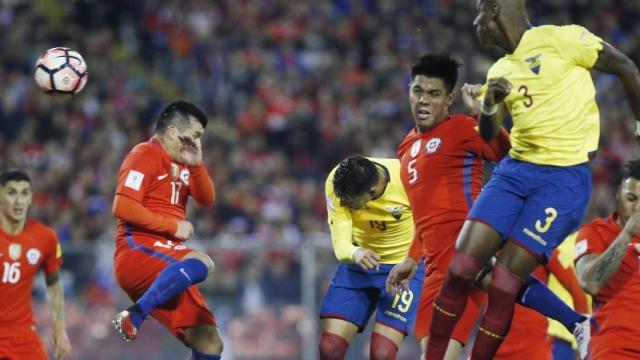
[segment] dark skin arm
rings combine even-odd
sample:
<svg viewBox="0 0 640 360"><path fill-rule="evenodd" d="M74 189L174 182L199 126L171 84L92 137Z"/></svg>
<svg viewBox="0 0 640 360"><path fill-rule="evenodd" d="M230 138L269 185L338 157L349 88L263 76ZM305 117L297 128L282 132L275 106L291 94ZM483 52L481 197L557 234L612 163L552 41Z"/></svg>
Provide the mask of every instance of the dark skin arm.
<svg viewBox="0 0 640 360"><path fill-rule="evenodd" d="M512 85L507 79L501 77L489 79L486 93L483 100L485 108L493 107L495 105L499 106L495 114L488 115L483 112L480 113L479 122L479 131L482 138L487 142L495 138L499 135L504 116L504 106L501 104L511 91Z"/></svg>
<svg viewBox="0 0 640 360"><path fill-rule="evenodd" d="M600 52L597 60L593 68L606 73L616 75L622 83L626 95L630 103L636 121L640 121L640 72L635 63L624 54L606 42L602 42L603 48ZM637 128L634 134L636 139L640 140L640 129Z"/></svg>

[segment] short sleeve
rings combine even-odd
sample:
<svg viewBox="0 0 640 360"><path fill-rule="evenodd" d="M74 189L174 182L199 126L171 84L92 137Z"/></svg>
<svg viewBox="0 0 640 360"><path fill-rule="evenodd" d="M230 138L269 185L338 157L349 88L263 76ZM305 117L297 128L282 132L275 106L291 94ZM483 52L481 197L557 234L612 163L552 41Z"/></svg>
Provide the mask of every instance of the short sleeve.
<svg viewBox="0 0 640 360"><path fill-rule="evenodd" d="M578 261L582 256L589 254L601 254L609 247L600 234L595 228L595 226L587 225L577 233L574 257L574 263Z"/></svg>
<svg viewBox="0 0 640 360"><path fill-rule="evenodd" d="M44 255L43 269L46 275L57 272L62 264L62 250L56 234L52 229L45 228L46 235L43 237L47 239L45 244Z"/></svg>
<svg viewBox="0 0 640 360"><path fill-rule="evenodd" d="M598 57L599 51L603 49L602 39L583 27L578 25L568 25L559 27L557 31L557 36L554 37L559 51L566 60L573 64L589 69L593 67Z"/></svg>
<svg viewBox="0 0 640 360"><path fill-rule="evenodd" d="M116 194L120 195L124 195L137 201L142 202L146 191L153 178L157 175L157 162L152 152L135 149L128 154L124 161L120 170L118 184L116 190Z"/></svg>

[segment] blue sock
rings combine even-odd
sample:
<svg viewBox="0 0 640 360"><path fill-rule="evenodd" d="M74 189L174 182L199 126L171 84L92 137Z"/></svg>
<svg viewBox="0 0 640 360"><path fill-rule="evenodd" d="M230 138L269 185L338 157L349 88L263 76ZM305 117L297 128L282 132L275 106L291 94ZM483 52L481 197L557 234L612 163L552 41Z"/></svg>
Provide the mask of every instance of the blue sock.
<svg viewBox="0 0 640 360"><path fill-rule="evenodd" d="M191 360L219 360L221 359L221 355L214 355L201 353L197 351L192 349L192 356Z"/></svg>
<svg viewBox="0 0 640 360"><path fill-rule="evenodd" d="M146 316L155 308L183 292L189 287L206 279L208 272L207 266L201 261L197 259L190 258L182 261L176 262L164 268L157 277L148 289L131 309L132 319L138 328Z"/></svg>
<svg viewBox="0 0 640 360"><path fill-rule="evenodd" d="M572 332L577 322L584 321L587 317L575 311L563 301L543 283L535 277L530 275L527 279L518 297L518 303L534 310L545 316L558 321L564 325L568 330Z"/></svg>

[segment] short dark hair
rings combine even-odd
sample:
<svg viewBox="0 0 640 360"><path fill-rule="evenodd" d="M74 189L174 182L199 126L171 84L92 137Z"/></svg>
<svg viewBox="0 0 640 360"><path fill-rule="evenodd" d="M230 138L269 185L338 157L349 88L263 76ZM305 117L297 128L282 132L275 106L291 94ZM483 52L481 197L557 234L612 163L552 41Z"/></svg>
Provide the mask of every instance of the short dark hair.
<svg viewBox="0 0 640 360"><path fill-rule="evenodd" d="M10 168L0 173L0 186L4 186L7 182L12 181L27 181L31 185L31 180L28 174L24 171L20 169L16 168Z"/></svg>
<svg viewBox="0 0 640 360"><path fill-rule="evenodd" d="M629 160L625 166L626 170L624 178L626 179L631 177L637 180L640 180L640 159L635 159L637 160Z"/></svg>
<svg viewBox="0 0 640 360"><path fill-rule="evenodd" d="M202 124L205 129L208 121L207 117L202 110L192 103L180 100L172 103L165 108L158 119L156 126L156 132L163 133L169 125L177 125L179 128L189 124L189 116L193 116L196 120Z"/></svg>
<svg viewBox="0 0 640 360"><path fill-rule="evenodd" d="M421 75L434 78L440 78L444 82L448 92L451 93L455 87L458 76L458 68L461 64L449 55L439 54L428 54L421 57L417 63L413 65L411 72L411 80L413 81L417 75Z"/></svg>
<svg viewBox="0 0 640 360"><path fill-rule="evenodd" d="M378 172L374 163L363 156L355 155L342 160L339 164L334 174L333 182L334 192L337 197L341 199L348 199L362 195L370 190L378 181Z"/></svg>

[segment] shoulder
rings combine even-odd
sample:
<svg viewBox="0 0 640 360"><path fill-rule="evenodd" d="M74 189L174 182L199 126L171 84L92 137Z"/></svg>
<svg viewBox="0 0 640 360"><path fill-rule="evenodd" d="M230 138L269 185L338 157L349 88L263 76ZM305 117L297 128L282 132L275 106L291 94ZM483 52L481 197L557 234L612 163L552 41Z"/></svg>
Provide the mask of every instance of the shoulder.
<svg viewBox="0 0 640 360"><path fill-rule="evenodd" d="M579 231L576 243L578 243L585 240L591 242L595 241L606 242L613 241L620 231L619 227L609 218L598 218L581 227Z"/></svg>
<svg viewBox="0 0 640 360"><path fill-rule="evenodd" d="M149 142L143 142L136 145L129 151L128 156L129 157L138 157L142 156L146 157L151 156L159 156L158 152L154 149L153 145Z"/></svg>
<svg viewBox="0 0 640 360"><path fill-rule="evenodd" d="M53 241L57 242L57 235L54 229L36 220L30 219L29 218L28 223L31 232L36 236L40 238L43 238L49 241L53 240Z"/></svg>
<svg viewBox="0 0 640 360"><path fill-rule="evenodd" d="M446 133L448 137L455 138L459 138L468 139L470 132L477 132L476 130L478 123L476 119L470 116L463 114L455 114L450 116L450 118L442 124L443 129Z"/></svg>
<svg viewBox="0 0 640 360"><path fill-rule="evenodd" d="M397 148L397 152L396 155L399 159L402 155L402 154L406 152L411 146L420 136L420 135L414 128L406 135L400 144Z"/></svg>

